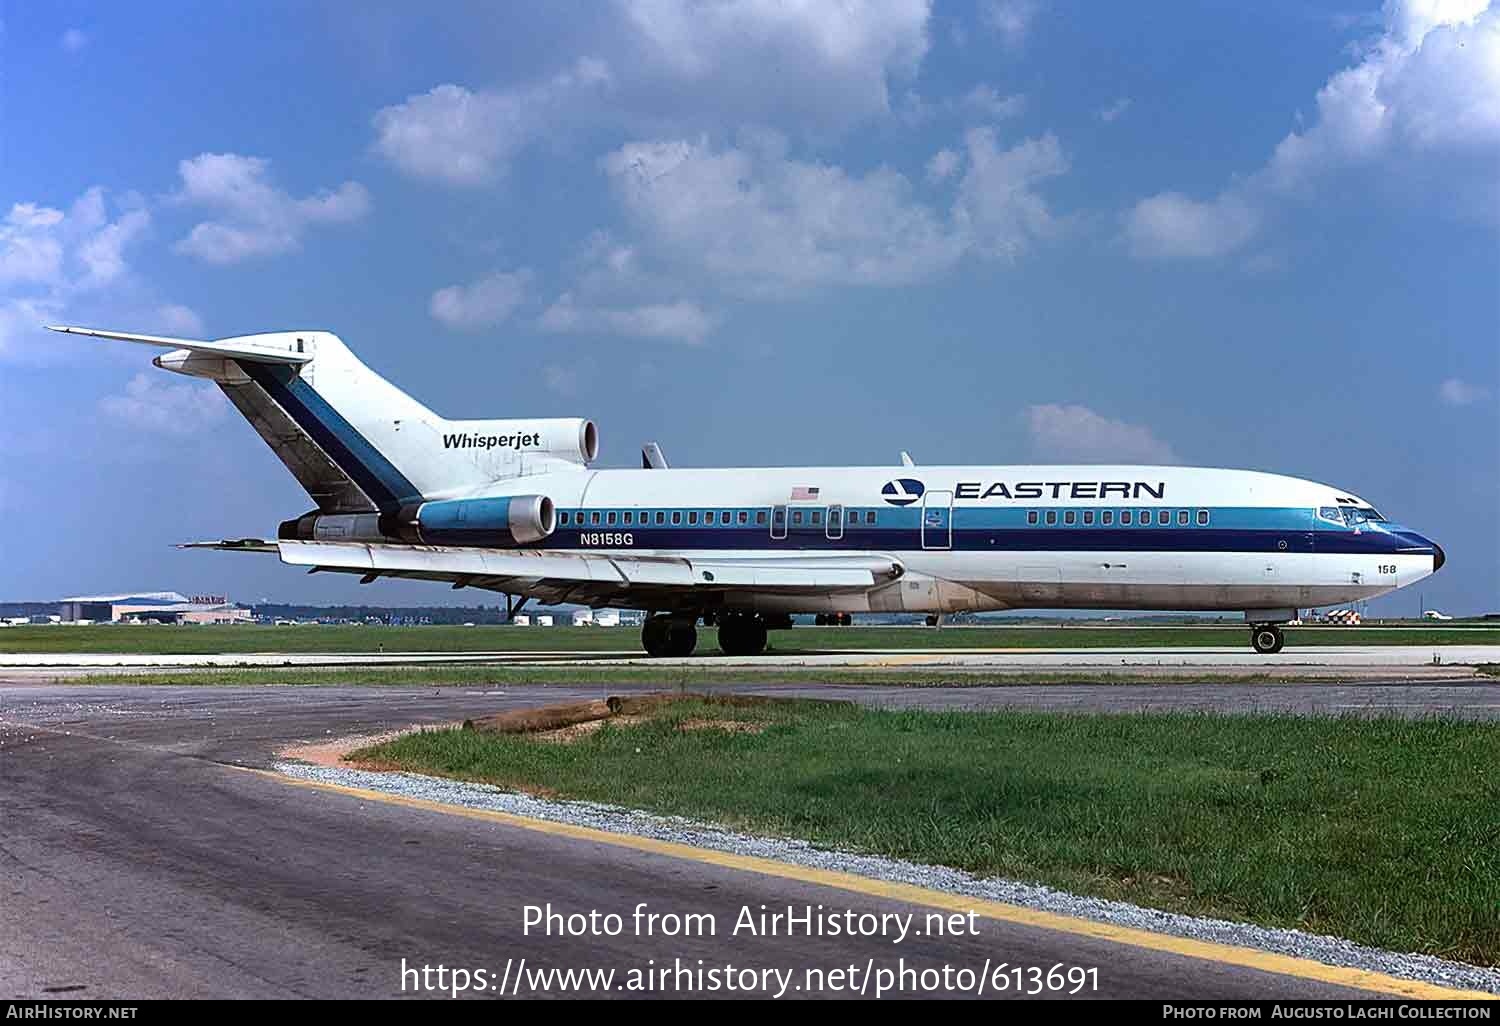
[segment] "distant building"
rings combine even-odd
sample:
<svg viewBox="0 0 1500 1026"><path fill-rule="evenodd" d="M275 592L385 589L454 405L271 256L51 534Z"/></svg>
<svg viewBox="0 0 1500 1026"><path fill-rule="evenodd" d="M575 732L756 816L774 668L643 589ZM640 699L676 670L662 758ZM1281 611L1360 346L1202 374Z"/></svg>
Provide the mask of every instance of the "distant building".
<svg viewBox="0 0 1500 1026"><path fill-rule="evenodd" d="M84 621L103 622L149 622L191 624L235 624L253 622L250 609L235 606L226 596L218 595L185 596L176 592L145 592L98 596L78 596L62 600L59 611L62 622L69 623Z"/></svg>

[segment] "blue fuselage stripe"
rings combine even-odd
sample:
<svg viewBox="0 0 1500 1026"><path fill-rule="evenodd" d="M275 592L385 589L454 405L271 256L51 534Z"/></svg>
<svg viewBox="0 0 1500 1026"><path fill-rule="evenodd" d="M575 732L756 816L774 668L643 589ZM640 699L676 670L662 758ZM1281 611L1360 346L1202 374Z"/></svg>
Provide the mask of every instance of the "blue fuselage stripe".
<svg viewBox="0 0 1500 1026"><path fill-rule="evenodd" d="M412 483L290 367L257 363L239 360L240 367L317 443L334 463L355 482L381 511L393 511L405 504L420 501L420 492Z"/></svg>
<svg viewBox="0 0 1500 1026"><path fill-rule="evenodd" d="M772 537L770 523L754 523L758 509L746 510L750 523L737 523L738 510L731 510L732 523L689 524L689 513L702 514L703 508L661 510L666 523L655 524L656 508L629 510L633 522L624 522L625 508L600 509L595 523L593 509L562 511L568 518L545 543L546 548L587 550L632 548L666 550L873 550L894 552L939 549L973 552L1071 551L1362 553L1431 553L1431 542L1394 524L1357 531L1317 522L1312 510L1243 507L1207 509L1209 524L1197 524L1198 506L1189 509L1189 525L1178 523L1178 508L1170 508L1171 523L1159 524L1159 507L1132 507L1133 520L1149 511L1150 524L1103 525L1096 509L1093 523L1084 525L1079 507L1035 507L1039 524L1027 523L1028 509L942 508L943 518L923 532L921 507L877 509L875 524L865 522L865 510L850 509L840 537L829 537L826 521L811 525L806 508L802 525L788 524L785 537ZM1066 526L1062 519L1071 509L1076 523ZM1057 513L1057 524L1046 525L1047 512Z"/></svg>

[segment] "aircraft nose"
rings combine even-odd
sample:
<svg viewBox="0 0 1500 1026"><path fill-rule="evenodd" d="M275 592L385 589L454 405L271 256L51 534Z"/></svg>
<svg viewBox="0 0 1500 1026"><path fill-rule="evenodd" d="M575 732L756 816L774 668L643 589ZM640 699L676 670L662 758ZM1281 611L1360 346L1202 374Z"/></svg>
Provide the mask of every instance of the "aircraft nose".
<svg viewBox="0 0 1500 1026"><path fill-rule="evenodd" d="M1433 542L1434 558L1434 563L1433 570L1435 572L1441 569L1446 561L1446 557L1443 548L1439 545Z"/></svg>

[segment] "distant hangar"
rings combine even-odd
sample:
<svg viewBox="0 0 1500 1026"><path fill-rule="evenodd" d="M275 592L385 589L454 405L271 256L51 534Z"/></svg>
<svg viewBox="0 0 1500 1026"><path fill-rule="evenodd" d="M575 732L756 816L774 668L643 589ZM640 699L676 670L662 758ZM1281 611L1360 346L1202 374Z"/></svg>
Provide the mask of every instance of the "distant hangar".
<svg viewBox="0 0 1500 1026"><path fill-rule="evenodd" d="M59 612L63 623L96 622L149 622L191 624L232 624L252 622L252 610L235 605L226 596L214 595L185 596L173 591L95 596L77 596L61 600Z"/></svg>

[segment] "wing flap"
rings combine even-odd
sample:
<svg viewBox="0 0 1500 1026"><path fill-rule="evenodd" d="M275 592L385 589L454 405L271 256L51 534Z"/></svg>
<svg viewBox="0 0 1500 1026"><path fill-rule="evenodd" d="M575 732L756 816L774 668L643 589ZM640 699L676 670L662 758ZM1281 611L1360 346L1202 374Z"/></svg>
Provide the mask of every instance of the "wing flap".
<svg viewBox="0 0 1500 1026"><path fill-rule="evenodd" d="M461 547L280 540L275 543L283 562L293 565L374 573L408 574L456 579L505 579L620 588L725 590L835 589L865 590L900 576L905 569L893 559L874 557L743 559L687 559L680 557L629 557L550 550L508 551Z"/></svg>

